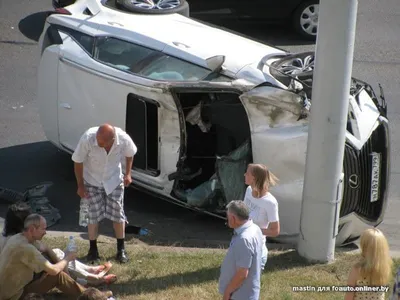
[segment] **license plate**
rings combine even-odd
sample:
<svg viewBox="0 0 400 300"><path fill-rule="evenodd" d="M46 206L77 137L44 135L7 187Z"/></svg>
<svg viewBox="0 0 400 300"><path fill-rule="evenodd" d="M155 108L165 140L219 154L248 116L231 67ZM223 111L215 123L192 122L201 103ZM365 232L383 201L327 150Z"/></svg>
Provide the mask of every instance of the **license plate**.
<svg viewBox="0 0 400 300"><path fill-rule="evenodd" d="M371 187L370 202L375 202L378 200L379 196L379 190L380 176L381 156L379 153L373 152L371 153L372 159L372 164L371 183Z"/></svg>

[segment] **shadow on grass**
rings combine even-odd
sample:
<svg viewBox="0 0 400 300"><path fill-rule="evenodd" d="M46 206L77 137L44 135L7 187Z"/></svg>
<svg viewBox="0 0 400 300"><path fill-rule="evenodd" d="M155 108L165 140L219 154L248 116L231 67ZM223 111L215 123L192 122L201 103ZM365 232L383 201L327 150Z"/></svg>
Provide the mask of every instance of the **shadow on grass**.
<svg viewBox="0 0 400 300"><path fill-rule="evenodd" d="M308 262L298 254L296 250L292 250L288 251L282 253L273 255L269 255L264 272L265 273L273 272L283 270L294 268L297 268L311 266L314 264Z"/></svg>
<svg viewBox="0 0 400 300"><path fill-rule="evenodd" d="M289 250L279 254L275 254L269 255L268 259L264 273L273 272L277 271L290 269L295 268L309 267L318 266L333 266L333 264L328 264L316 262L310 262L298 254L297 250ZM336 258L337 260L339 255L345 253L349 253L357 249L357 247L352 246L348 248L336 248Z"/></svg>
<svg viewBox="0 0 400 300"><path fill-rule="evenodd" d="M127 282L121 283L116 282L116 283L112 285L112 289L118 296L131 295L135 295L143 293L153 293L157 292L161 290L167 290L173 287L178 287L194 285L199 285L199 284L218 280L220 272L220 267L214 267L212 268L207 268L196 271L169 275L153 278L145 279L131 280Z"/></svg>
<svg viewBox="0 0 400 300"><path fill-rule="evenodd" d="M181 287L193 285L198 285L204 283L218 281L220 273L220 265L216 267L211 267L189 272L185 272L152 278L134 280L140 274L140 269L133 272L127 282L116 283L112 285L112 289L118 296L131 295L137 295L143 293L155 293L177 287ZM277 254L271 255L268 260L264 275L278 271L296 268L312 267L319 264L309 263L304 259L298 255L297 251L293 250Z"/></svg>

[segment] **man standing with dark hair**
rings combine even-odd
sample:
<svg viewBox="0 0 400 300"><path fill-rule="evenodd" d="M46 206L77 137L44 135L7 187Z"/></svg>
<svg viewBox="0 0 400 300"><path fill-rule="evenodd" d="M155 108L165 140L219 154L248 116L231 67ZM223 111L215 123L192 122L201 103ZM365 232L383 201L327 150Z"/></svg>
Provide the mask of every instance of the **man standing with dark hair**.
<svg viewBox="0 0 400 300"><path fill-rule="evenodd" d="M228 226L234 229L234 234L232 238L230 246L221 267L221 272L219 280L219 291L223 296L223 300L258 300L260 292L261 261L262 255L262 247L263 241L261 229L249 219L249 209L243 201L239 200L230 202L227 206L227 212Z"/></svg>
<svg viewBox="0 0 400 300"><path fill-rule="evenodd" d="M122 263L126 263L128 260L124 246L126 217L124 210L124 187L131 183L131 172L134 156L137 152L137 148L129 135L121 129L108 124L104 124L99 127L93 127L89 129L83 134L75 151L72 157L78 188L77 192L83 201L88 201L89 208L88 227L88 231L90 242L90 248L87 257L87 261L92 262L99 260L99 255L97 247L98 223L105 218L109 219L113 222L114 230L117 240L117 260ZM121 160L125 157L125 176L122 175Z"/></svg>

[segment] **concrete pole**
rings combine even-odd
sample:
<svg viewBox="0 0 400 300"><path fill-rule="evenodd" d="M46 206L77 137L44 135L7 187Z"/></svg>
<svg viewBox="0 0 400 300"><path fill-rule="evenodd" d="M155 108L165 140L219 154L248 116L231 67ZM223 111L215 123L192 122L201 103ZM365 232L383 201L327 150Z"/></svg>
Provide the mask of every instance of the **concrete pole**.
<svg viewBox="0 0 400 300"><path fill-rule="evenodd" d="M357 0L320 0L318 32L317 36L315 66L313 80L313 87L311 103L311 111L306 160L306 166L298 245L298 253L309 261L325 263L329 263L334 260L335 246L342 195L342 172L350 87L357 13Z"/></svg>

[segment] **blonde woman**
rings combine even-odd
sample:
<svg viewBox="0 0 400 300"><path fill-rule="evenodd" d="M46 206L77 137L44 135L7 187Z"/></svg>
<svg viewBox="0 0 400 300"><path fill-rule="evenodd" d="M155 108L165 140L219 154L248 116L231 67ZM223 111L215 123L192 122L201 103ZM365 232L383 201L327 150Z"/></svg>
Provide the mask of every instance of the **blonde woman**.
<svg viewBox="0 0 400 300"><path fill-rule="evenodd" d="M347 285L352 287L361 286L369 286L388 287L391 275L392 261L387 240L383 233L379 229L373 228L365 230L361 236L360 240L361 256L360 261L353 266L348 277ZM385 291L374 292L370 291L347 292L344 299L347 300L361 300L365 299L372 300L385 300Z"/></svg>
<svg viewBox="0 0 400 300"><path fill-rule="evenodd" d="M248 187L245 194L244 201L250 210L250 217L254 223L260 227L263 234L262 269L264 269L267 260L268 252L266 245L266 236L273 237L279 236L280 228L278 208L278 203L275 197L269 192L269 188L277 183L278 179L271 173L265 165L259 164L249 164L245 176L245 182Z"/></svg>

